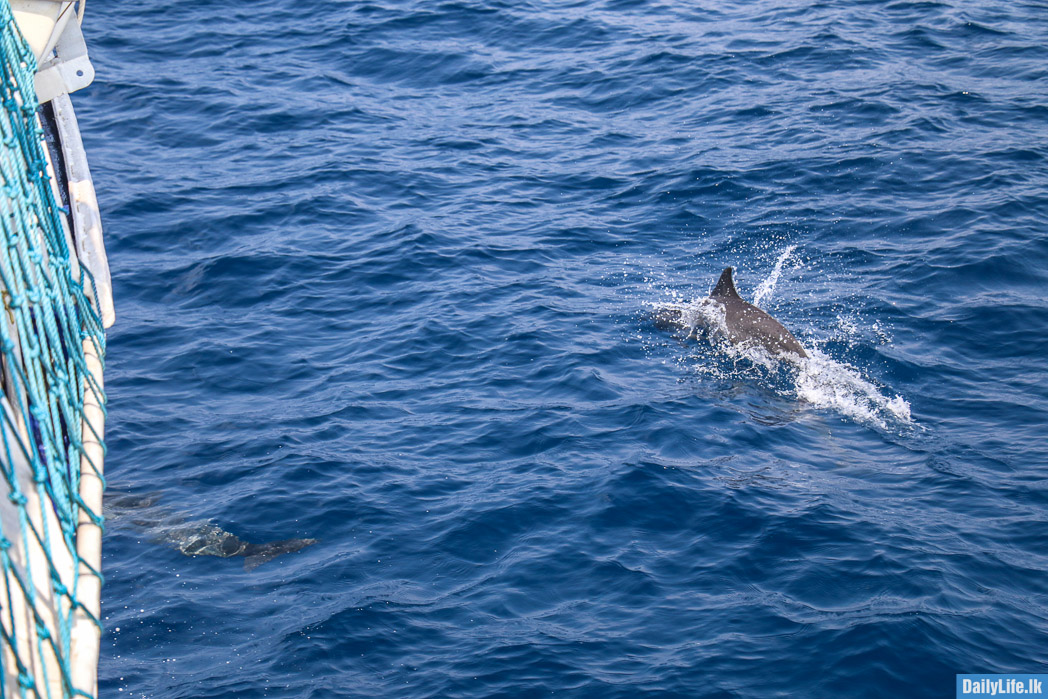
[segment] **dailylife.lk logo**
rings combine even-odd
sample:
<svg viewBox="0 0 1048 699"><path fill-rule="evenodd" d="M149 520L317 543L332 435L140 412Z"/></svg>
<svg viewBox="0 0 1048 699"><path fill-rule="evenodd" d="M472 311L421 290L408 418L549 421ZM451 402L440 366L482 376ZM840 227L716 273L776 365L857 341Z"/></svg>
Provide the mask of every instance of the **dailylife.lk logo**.
<svg viewBox="0 0 1048 699"><path fill-rule="evenodd" d="M1048 699L1048 693L1045 688L1048 684L1048 675L1042 674L1031 675L1009 674L958 674L956 678L956 695L958 699L962 697L1044 697Z"/></svg>

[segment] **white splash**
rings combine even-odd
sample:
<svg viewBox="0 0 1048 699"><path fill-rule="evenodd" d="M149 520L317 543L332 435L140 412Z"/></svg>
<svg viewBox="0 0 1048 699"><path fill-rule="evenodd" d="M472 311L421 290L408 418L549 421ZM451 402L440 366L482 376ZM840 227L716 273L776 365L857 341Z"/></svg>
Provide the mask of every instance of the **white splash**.
<svg viewBox="0 0 1048 699"><path fill-rule="evenodd" d="M871 423L887 430L890 422L896 422L912 425L910 404L900 396L890 398L882 393L877 387L862 377L856 369L829 357L817 349L807 349L809 359L803 361L795 379L796 396L818 409L829 409L861 422Z"/></svg>
<svg viewBox="0 0 1048 699"><path fill-rule="evenodd" d="M681 320L688 328L690 337L700 330L710 329L722 334L726 334L727 328L726 313L724 305L708 298L702 298L698 300L680 307L682 313Z"/></svg>
<svg viewBox="0 0 1048 699"><path fill-rule="evenodd" d="M761 282L756 291L752 301L753 305L760 307L764 301L771 298L771 295L778 281L785 263L796 249L796 245L790 245L780 255L771 273Z"/></svg>

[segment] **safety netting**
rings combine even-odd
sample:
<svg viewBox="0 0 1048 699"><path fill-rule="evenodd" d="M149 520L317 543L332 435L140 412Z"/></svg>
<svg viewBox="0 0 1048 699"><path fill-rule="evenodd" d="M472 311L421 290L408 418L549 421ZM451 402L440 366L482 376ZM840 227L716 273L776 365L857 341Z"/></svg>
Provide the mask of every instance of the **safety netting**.
<svg viewBox="0 0 1048 699"><path fill-rule="evenodd" d="M4 698L94 696L100 623L99 614L102 465L105 398L101 380L106 338L90 273L77 259L68 211L63 209L45 148L34 84L37 60L19 32L7 0L0 0L0 177L0 298L0 403L0 653L0 691Z"/></svg>

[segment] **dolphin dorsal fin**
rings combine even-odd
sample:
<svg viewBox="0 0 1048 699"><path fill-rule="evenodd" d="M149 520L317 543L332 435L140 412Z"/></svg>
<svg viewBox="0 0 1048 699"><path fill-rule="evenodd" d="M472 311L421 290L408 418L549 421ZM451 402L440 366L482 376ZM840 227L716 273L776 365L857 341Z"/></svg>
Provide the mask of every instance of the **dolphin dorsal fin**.
<svg viewBox="0 0 1048 699"><path fill-rule="evenodd" d="M724 270L711 294L711 297L734 298L741 298L736 289L733 280L733 269L727 266Z"/></svg>

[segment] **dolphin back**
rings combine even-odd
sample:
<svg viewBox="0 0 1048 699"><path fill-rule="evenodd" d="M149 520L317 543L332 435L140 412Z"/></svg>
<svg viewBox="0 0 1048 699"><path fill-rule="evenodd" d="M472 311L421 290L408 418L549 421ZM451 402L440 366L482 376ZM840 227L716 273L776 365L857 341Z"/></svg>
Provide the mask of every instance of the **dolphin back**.
<svg viewBox="0 0 1048 699"><path fill-rule="evenodd" d="M713 330L714 334L724 336L731 344L753 343L774 354L794 356L798 358L808 358L807 353L791 332L766 312L744 300L735 287L732 267L727 267L723 271L708 299L690 307L704 309L699 313L691 313L679 306L668 306L657 309L653 315L655 327L664 330L688 329L688 340L697 334L700 325ZM707 313L711 304L724 312L720 319Z"/></svg>
<svg viewBox="0 0 1048 699"><path fill-rule="evenodd" d="M793 335L775 319L764 311L742 299L735 287L733 279L733 267L726 267L709 297L725 306L725 323L729 340L735 344L747 341L753 341L771 352L796 355L804 359L808 355Z"/></svg>
<svg viewBox="0 0 1048 699"><path fill-rule="evenodd" d="M781 354L792 354L802 358L808 358L806 352L790 331L766 312L741 299L724 299L723 303L725 308L725 323L727 327L728 339L734 344L750 341L754 342L770 352Z"/></svg>

